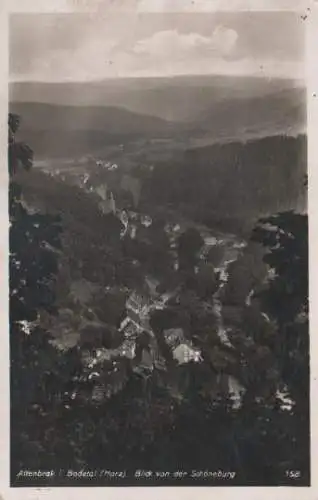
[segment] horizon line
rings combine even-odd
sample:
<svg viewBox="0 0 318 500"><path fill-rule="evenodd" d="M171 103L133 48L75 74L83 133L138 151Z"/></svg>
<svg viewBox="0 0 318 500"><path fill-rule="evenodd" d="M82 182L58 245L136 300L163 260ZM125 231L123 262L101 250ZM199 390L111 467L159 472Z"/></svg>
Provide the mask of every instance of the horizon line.
<svg viewBox="0 0 318 500"><path fill-rule="evenodd" d="M74 80L70 79L58 80L25 79L8 78L10 84L28 83L47 84L88 84L119 80L150 80L170 79L195 78L234 78L232 79L246 78L268 80L287 80L285 81L305 83L307 78L299 76L292 77L275 75L275 76L255 74L229 74L215 73L211 74L205 73L207 74L182 74L170 75L124 76L110 76L101 78L82 80Z"/></svg>

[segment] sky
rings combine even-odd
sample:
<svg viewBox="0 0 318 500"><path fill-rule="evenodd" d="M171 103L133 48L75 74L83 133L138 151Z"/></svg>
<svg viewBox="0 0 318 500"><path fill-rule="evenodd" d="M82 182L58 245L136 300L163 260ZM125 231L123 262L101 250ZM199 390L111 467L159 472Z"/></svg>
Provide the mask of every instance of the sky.
<svg viewBox="0 0 318 500"><path fill-rule="evenodd" d="M299 12L256 12L164 13L112 12L103 13L39 14L11 14L10 19L10 81L45 81L49 82L88 81L120 77L166 77L178 75L227 75L276 77L281 78L302 78L304 74L305 25Z"/></svg>

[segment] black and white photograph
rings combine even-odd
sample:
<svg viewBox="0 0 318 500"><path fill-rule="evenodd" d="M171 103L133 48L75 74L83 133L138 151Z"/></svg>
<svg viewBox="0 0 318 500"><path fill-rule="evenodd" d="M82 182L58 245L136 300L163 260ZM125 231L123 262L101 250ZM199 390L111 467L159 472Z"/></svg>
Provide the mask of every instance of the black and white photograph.
<svg viewBox="0 0 318 500"><path fill-rule="evenodd" d="M226 486L310 486L310 396L308 267L306 30L310 8L300 11L252 11L176 12L106 11L94 13L12 13L9 17L9 103L8 126L9 211L10 470L11 487L19 487Z"/></svg>

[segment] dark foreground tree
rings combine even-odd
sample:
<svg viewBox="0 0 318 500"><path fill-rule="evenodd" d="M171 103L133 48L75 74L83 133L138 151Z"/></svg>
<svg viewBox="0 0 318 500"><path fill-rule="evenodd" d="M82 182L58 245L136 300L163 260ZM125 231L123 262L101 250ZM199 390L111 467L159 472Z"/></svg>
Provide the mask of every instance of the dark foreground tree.
<svg viewBox="0 0 318 500"><path fill-rule="evenodd" d="M308 398L309 380L309 345L308 322L309 303L308 290L308 220L307 215L287 212L260 221L254 232L253 239L263 243L268 251L264 259L271 269L273 275L265 289L259 295L265 312L278 324L278 334L275 339L275 353L279 358L283 376L288 384L291 395L298 403L304 404Z"/></svg>
<svg viewBox="0 0 318 500"><path fill-rule="evenodd" d="M63 397L65 383L69 384L76 369L76 360L61 355L53 346L49 335L38 325L39 313L44 310L51 314L55 313L55 303L54 286L57 273L57 259L60 248L60 222L57 217L29 212L24 203L21 188L18 183L19 169L30 169L32 164L32 152L26 145L15 143L15 136L19 123L19 117L9 115L9 167L10 177L9 188L10 250L9 267L10 289L10 364L11 398L11 478L14 483L17 471L29 467L41 467L43 457L47 452L46 442L51 441L55 424L54 417Z"/></svg>
<svg viewBox="0 0 318 500"><path fill-rule="evenodd" d="M263 244L267 251L264 260L269 266L272 272L267 284L258 294L263 310L276 325L276 335L268 338L267 342L275 356L276 362L280 369L282 381L292 402L292 409L288 412L281 415L274 414L273 424L275 429L274 439L281 444L280 450L286 458L279 463L282 474L286 464L291 468L298 468L305 481L309 482L310 472L309 453L310 449L309 438L310 429L309 408L309 390L310 386L309 375L309 329L308 258L308 219L307 214L300 214L293 212L285 212L260 220L253 234L253 239ZM279 423L278 418L284 423L281 433L279 429Z"/></svg>

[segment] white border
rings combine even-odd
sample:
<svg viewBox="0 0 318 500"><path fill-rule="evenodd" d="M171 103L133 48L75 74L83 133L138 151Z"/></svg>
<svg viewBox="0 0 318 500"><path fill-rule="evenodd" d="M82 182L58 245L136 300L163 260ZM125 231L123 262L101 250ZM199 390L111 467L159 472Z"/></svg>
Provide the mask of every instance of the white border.
<svg viewBox="0 0 318 500"><path fill-rule="evenodd" d="M318 169L316 163L318 159L318 0L305 1L299 0L137 0L4 0L0 1L0 104L1 108L0 135L1 172L0 195L1 208L0 213L0 230L1 234L0 261L2 268L0 272L0 298L1 302L0 317L2 327L0 331L2 346L0 353L0 375L2 400L0 407L1 424L0 431L0 499L7 500L12 499L23 500L48 498L79 499L87 499L90 495L97 499L121 500L124 495L126 499L148 500L150 496L155 499L178 497L187 500L192 500L198 495L201 499L215 496L218 500L237 499L239 495L248 500L276 499L296 500L300 497L304 500L318 500L318 473L317 466L318 432L317 428L318 416L318 392L317 387L318 371L316 354L318 349L318 310L315 306L318 301L318 279L316 262L318 255L318 203L313 191L318 191ZM81 12L114 10L119 11L180 12L247 11L245 10L262 11L295 10L304 12L309 6L311 10L307 19L307 39L308 115L308 143L310 262L310 298L311 302L310 321L311 347L311 388L312 486L308 488L298 487L152 487L80 488L9 488L9 385L8 354L9 350L8 335L8 232L7 187L7 124L8 80L8 28L7 17L10 12Z"/></svg>

